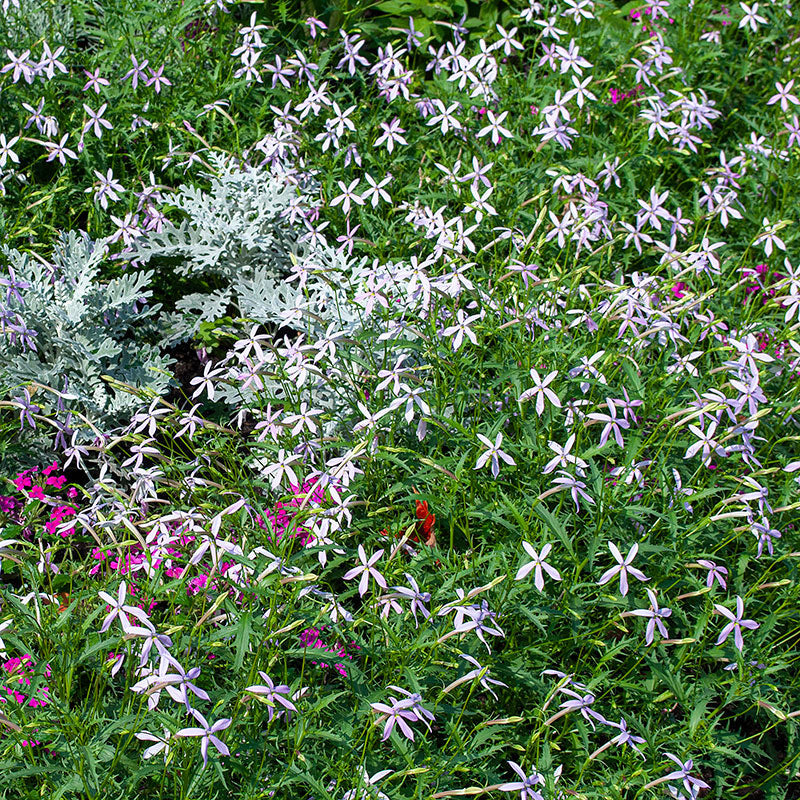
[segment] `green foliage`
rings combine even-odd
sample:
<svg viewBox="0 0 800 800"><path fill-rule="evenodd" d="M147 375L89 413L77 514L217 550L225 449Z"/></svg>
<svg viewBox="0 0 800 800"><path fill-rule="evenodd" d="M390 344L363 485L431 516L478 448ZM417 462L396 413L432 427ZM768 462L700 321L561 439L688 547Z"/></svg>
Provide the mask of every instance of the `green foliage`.
<svg viewBox="0 0 800 800"><path fill-rule="evenodd" d="M3 173L2 232L9 239L4 347L22 361L0 421L0 453L8 476L0 501L0 799L337 800L519 797L512 761L535 783L526 799L641 800L688 796L671 754L708 785L700 800L793 798L800 773L800 631L797 284L798 143L788 142L796 107L766 100L797 71L800 55L791 7L759 4L770 24L739 27L746 9L674 0L653 33L635 4L570 2L525 14L527 3L307 1L213 4L75 0L64 5L67 76L30 83L0 73L0 134L21 137ZM143 406L118 415L126 430L106 441L64 407L85 408L91 420L120 403L131 374L97 382L92 363L107 373L179 342L181 389L141 381ZM335 145L321 147L333 107L292 120L311 91L305 80L272 80L299 50L319 68L315 79L353 122ZM75 427L82 448L66 448L68 484L20 451L29 414L46 433ZM27 109L42 96L79 158L49 163ZM112 259L78 233L62 235L49 268L42 262L59 228L85 228L102 241L128 214L142 234ZM370 70L386 47L405 48L410 15L425 39L393 64L409 91L392 98ZM483 78L425 71L429 54L465 27L463 57ZM373 706L399 697L414 691L435 720L406 718L416 737L411 742ZM234 76L242 27L259 27L259 81ZM134 55L164 69L174 84L156 92L123 80ZM365 193L367 176L386 183L391 200L342 207L342 185ZM339 26L362 33L368 65L349 75ZM9 46L41 53L40 36L58 45L63 31L31 25ZM229 721L204 755L187 702L211 723ZM451 105L460 128L443 131L424 114L424 99ZM86 112L103 101L114 130L81 136ZM541 136L558 105L570 114L568 144ZM547 60L556 44L591 61L582 74ZM96 179L111 168L125 190L105 208ZM391 150L375 142L395 116L408 142ZM359 588L360 547L386 579ZM610 543L634 555L625 593ZM491 110L512 133L495 142L481 132ZM14 688L34 696L48 687L46 706L3 701ZM258 688L264 673L296 707L292 712ZM122 587L133 631L108 616ZM99 96L83 89L86 68L111 79ZM28 654L33 662L23 689L7 664ZM750 626L722 636L740 598ZM487 448L501 434L504 458L493 471ZM535 386L552 373L551 396L538 408ZM310 14L330 25L312 41L304 19ZM60 397L34 384L61 388L60 358L72 377ZM539 587L529 547L549 565ZM505 53L497 22L522 45ZM177 689L181 669L194 675L185 700ZM573 89L585 80L594 97L578 104ZM199 366L190 345L202 345L213 361ZM654 219L652 191L670 193ZM42 471L13 475L15 461ZM623 420L620 445L607 424ZM139 308L143 295L168 309ZM561 37L543 33L551 15Z"/></svg>

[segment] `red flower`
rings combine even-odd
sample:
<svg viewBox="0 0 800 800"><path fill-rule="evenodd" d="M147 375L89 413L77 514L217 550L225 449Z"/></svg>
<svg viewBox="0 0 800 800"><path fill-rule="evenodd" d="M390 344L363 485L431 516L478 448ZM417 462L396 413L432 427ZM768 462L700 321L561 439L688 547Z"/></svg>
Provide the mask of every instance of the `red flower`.
<svg viewBox="0 0 800 800"><path fill-rule="evenodd" d="M416 516L418 521L416 526L417 534L424 536L426 546L433 546L435 543L435 536L433 532L433 527L435 523L435 515L429 512L427 501L422 501L416 500Z"/></svg>

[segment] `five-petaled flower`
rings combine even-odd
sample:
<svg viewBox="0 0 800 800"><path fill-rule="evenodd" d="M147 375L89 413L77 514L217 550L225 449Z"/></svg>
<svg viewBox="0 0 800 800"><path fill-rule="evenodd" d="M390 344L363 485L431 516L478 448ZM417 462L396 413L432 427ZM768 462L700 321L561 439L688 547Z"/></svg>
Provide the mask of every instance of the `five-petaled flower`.
<svg viewBox="0 0 800 800"><path fill-rule="evenodd" d="M800 101L797 97L791 93L794 83L794 79L791 79L784 85L779 82L775 81L776 94L768 99L767 105L772 105L780 101L781 110L785 112L789 111L789 104L796 105L800 105Z"/></svg>
<svg viewBox="0 0 800 800"><path fill-rule="evenodd" d="M638 552L639 543L635 543L624 558L615 544L608 542L609 549L618 563L603 574L598 582L600 586L610 581L618 572L620 576L620 592L623 597L628 593L628 573L642 582L649 580L641 571L631 565Z"/></svg>
<svg viewBox="0 0 800 800"><path fill-rule="evenodd" d="M767 24L767 19L757 13L759 8L759 3L756 2L749 6L743 2L738 3L745 13L738 25L739 29L749 26L754 33L757 32L759 24Z"/></svg>
<svg viewBox="0 0 800 800"><path fill-rule="evenodd" d="M516 581L522 580L529 574L531 570L535 570L534 584L541 593L544 585L543 570L554 580L561 581L561 576L557 570L545 561L552 547L550 543L545 544L542 549L539 555L530 543L523 541L523 547L532 559L530 562L520 567L515 577Z"/></svg>
<svg viewBox="0 0 800 800"><path fill-rule="evenodd" d="M682 780L684 788L693 796L693 786L697 789L704 788L709 788L708 784L699 778L693 777L690 773L693 768L693 763L692 759L688 759L684 762L674 755L669 753L664 753L665 756L675 762L679 769L672 772L665 776L663 780Z"/></svg>
<svg viewBox="0 0 800 800"><path fill-rule="evenodd" d="M582 717L588 721L594 731L595 729L595 720L603 724L609 724L607 720L598 712L591 707L596 699L595 695L590 692L581 694L568 688L560 688L561 693L573 698L560 704L561 710L547 720L545 724L549 725L558 719L574 711L579 711ZM586 687L578 687L583 689Z"/></svg>
<svg viewBox="0 0 800 800"><path fill-rule="evenodd" d="M722 458L728 455L727 451L714 437L718 424L716 420L711 422L705 432L694 425L688 425L689 429L699 440L689 446L684 456L684 459L692 458L697 452L702 450L702 462L704 466L709 466L711 462L711 455L713 451Z"/></svg>
<svg viewBox="0 0 800 800"><path fill-rule="evenodd" d="M741 629L744 628L751 630L757 629L760 625L752 619L743 619L744 611L744 602L741 596L736 596L736 612L735 614L723 605L715 604L714 606L717 612L726 617L729 621L722 630L715 644L720 645L726 641L731 632L733 632L735 645L741 653L743 646L743 639Z"/></svg>
<svg viewBox="0 0 800 800"><path fill-rule="evenodd" d="M170 80L163 75L164 66L163 64L156 70L150 68L151 77L145 82L145 86L149 86L154 85L156 93L160 94L162 86L171 86L172 84Z"/></svg>
<svg viewBox="0 0 800 800"><path fill-rule="evenodd" d="M389 153L392 153L396 143L404 145L408 144L407 140L402 136L406 129L401 128L399 122L399 118L395 117L390 123L380 123L382 133L374 143L376 147L384 143Z"/></svg>
<svg viewBox="0 0 800 800"><path fill-rule="evenodd" d="M657 627L660 634L663 638L668 638L668 632L662 620L672 615L671 609L667 608L659 608L656 593L648 587L647 592L651 605L650 609L639 609L629 612L631 615L646 617L648 621L646 629L646 645L652 645L654 638L655 628Z"/></svg>
<svg viewBox="0 0 800 800"><path fill-rule="evenodd" d="M145 69L150 61L146 59L140 64L134 54L129 55L133 65L133 67L121 78L122 82L126 81L129 77L131 80L132 87L135 91L137 87L140 79L146 79Z"/></svg>
<svg viewBox="0 0 800 800"><path fill-rule="evenodd" d="M161 679L169 695L176 702L183 703L188 713L192 711L189 699L189 691L202 700L210 700L209 695L201 688L192 683L201 673L201 667L194 667L187 672L180 664L171 659L176 672L163 675Z"/></svg>
<svg viewBox="0 0 800 800"><path fill-rule="evenodd" d="M209 744L213 744L220 754L227 756L230 755L228 747L214 734L231 726L232 720L227 718L218 720L210 726L205 717L196 710L192 709L192 714L202 727L186 728L179 730L175 735L181 737L202 737L201 742L201 752L205 767L208 761L208 750Z"/></svg>
<svg viewBox="0 0 800 800"><path fill-rule="evenodd" d="M263 698L268 707L268 720L271 721L275 712L276 703L281 704L286 709L290 711L297 711L296 706L287 698L290 693L290 688L287 684L276 685L268 675L264 671L259 671L259 675L264 683L248 686L244 690Z"/></svg>
<svg viewBox="0 0 800 800"><path fill-rule="evenodd" d="M706 559L698 559L697 563L702 567L708 570L706 578L706 587L711 588L716 580L722 588L726 589L726 578L728 574L727 568L718 565L714 562Z"/></svg>
<svg viewBox="0 0 800 800"><path fill-rule="evenodd" d="M414 732L408 724L409 721L414 721L418 718L411 708L414 704L414 701L408 698L399 701L394 697L390 697L391 706L383 703L372 703L371 708L381 714L386 715L386 723L383 730L382 741L386 741L396 725L406 738L412 741L414 740Z"/></svg>
<svg viewBox="0 0 800 800"><path fill-rule="evenodd" d="M331 207L341 204L343 213L348 214L352 203L359 205L364 205L365 201L360 195L355 192L355 189L360 182L360 178L356 178L348 185L339 179L338 184L342 193L331 200Z"/></svg>
<svg viewBox="0 0 800 800"><path fill-rule="evenodd" d="M408 573L404 573L407 580L411 588L399 586L393 587L394 591L401 596L411 600L411 604L410 608L415 621L415 625L418 627L417 611L419 610L427 620L430 616L430 613L424 604L430 602L431 598L431 593L421 591L414 577Z"/></svg>
<svg viewBox="0 0 800 800"><path fill-rule="evenodd" d="M94 128L94 133L97 138L101 138L103 129L112 129L112 124L103 117L108 105L104 102L96 112L84 102L83 107L89 118L82 128L83 133L87 133L90 129Z"/></svg>
<svg viewBox="0 0 800 800"><path fill-rule="evenodd" d="M615 723L611 721L607 721L610 726L619 728L620 733L611 739L610 743L620 747L627 744L643 758L647 758L636 745L645 743L645 739L635 735L630 732L627 727L627 723L625 719L621 718L619 723Z"/></svg>
<svg viewBox="0 0 800 800"><path fill-rule="evenodd" d="M504 792L520 791L520 800L543 800L543 795L535 788L538 786L544 786L545 782L544 777L534 769L528 776L521 766L515 762L507 761L508 764L519 777L519 781L507 782L495 787Z"/></svg>
<svg viewBox="0 0 800 800"><path fill-rule="evenodd" d="M71 149L65 146L70 134L65 133L58 143L52 142L43 143L50 153L45 161L50 162L57 158L62 165L66 165L66 158L77 159L77 154Z"/></svg>
<svg viewBox="0 0 800 800"><path fill-rule="evenodd" d="M542 416L545 406L545 400L549 401L554 407L561 408L561 404L560 400L554 391L548 386L558 374L557 370L551 371L543 380L540 376L537 370L532 368L529 373L534 382L534 386L522 393L519 397L519 402L523 402L535 398L536 402L535 408L538 416Z"/></svg>
<svg viewBox="0 0 800 800"><path fill-rule="evenodd" d="M101 90L101 86L109 86L110 82L106 79L100 76L100 69L98 68L91 72L84 70L84 73L89 79L83 87L82 91L86 91L90 89L94 90L96 94L99 94Z"/></svg>
<svg viewBox="0 0 800 800"><path fill-rule="evenodd" d="M456 324L445 328L442 335L449 337L453 337L453 350L457 351L463 342L464 334L473 344L477 345L477 339L475 334L469 326L481 317L478 314L467 316L463 309L457 310L457 320Z"/></svg>
<svg viewBox="0 0 800 800"><path fill-rule="evenodd" d="M382 557L384 550L379 548L368 560L363 545L358 545L358 553L360 564L347 572L343 576L345 580L350 580L360 575L359 586L359 594L363 597L367 590L369 585L369 579L371 575L381 588L387 588L387 584L384 577L374 566L377 561Z"/></svg>
<svg viewBox="0 0 800 800"><path fill-rule="evenodd" d="M501 125L508 114L508 111L504 111L496 117L492 111L488 109L486 117L489 124L480 130L477 135L479 138L491 133L491 140L494 145L498 145L502 141L502 137L513 138L512 132Z"/></svg>
<svg viewBox="0 0 800 800"><path fill-rule="evenodd" d="M499 431L493 444L485 435L476 434L487 450L480 455L476 462L474 469L480 469L491 461L491 468L492 474L496 479L500 471L499 458L511 465L517 465L513 458L502 450L501 447L503 436Z"/></svg>
<svg viewBox="0 0 800 800"><path fill-rule="evenodd" d="M127 588L126 582L122 581L119 586L116 598L104 591L98 592L99 597L110 605L111 608L100 629L101 633L107 631L115 618L119 617L124 632L127 633L133 628L127 615L131 614L144 623L150 622L148 616L142 609L129 605L125 603Z"/></svg>

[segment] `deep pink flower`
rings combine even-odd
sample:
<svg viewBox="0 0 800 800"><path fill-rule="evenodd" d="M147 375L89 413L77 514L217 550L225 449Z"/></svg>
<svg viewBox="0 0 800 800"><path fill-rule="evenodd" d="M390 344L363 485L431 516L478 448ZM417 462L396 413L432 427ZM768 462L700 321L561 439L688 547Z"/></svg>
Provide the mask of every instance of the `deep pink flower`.
<svg viewBox="0 0 800 800"><path fill-rule="evenodd" d="M671 289L673 294L676 299L682 299L685 295L684 289L688 288L687 284L683 282L677 282Z"/></svg>
<svg viewBox="0 0 800 800"><path fill-rule="evenodd" d="M347 647L341 644L325 644L319 636L324 629L324 625L321 629L313 628L304 629L300 636L300 642L303 647L310 647L314 649L321 649L325 652L330 653L340 659L353 659L352 653L348 652L348 648L355 649L361 649L353 642ZM319 662L311 660L311 664L325 668L332 666L342 677L347 677L347 672L342 662L330 664L325 662Z"/></svg>
<svg viewBox="0 0 800 800"><path fill-rule="evenodd" d="M13 684L15 680L18 685L31 686L30 676L33 672L35 665L30 654L26 654L21 657L15 657L4 662L3 668L9 675L8 683ZM8 698L12 698L19 704L26 704L33 708L48 705L48 697L49 687L40 685L35 696L28 697L17 689L7 684L3 688ZM49 665L45 665L45 677L50 677L52 673ZM0 702L5 703L6 699L0 696Z"/></svg>
<svg viewBox="0 0 800 800"><path fill-rule="evenodd" d="M27 471L19 474L14 481L15 486L18 491L22 491L26 489L32 485L32 481L30 477L28 477Z"/></svg>

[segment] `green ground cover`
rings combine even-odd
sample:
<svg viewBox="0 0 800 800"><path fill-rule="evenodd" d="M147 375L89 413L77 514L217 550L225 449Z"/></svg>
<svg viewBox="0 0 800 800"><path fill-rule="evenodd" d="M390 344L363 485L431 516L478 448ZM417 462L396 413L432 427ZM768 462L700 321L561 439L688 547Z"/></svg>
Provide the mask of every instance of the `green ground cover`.
<svg viewBox="0 0 800 800"><path fill-rule="evenodd" d="M647 2L367 3L98 0L0 0L0 770L0 798L330 799L475 797L786 800L800 796L800 588L800 265L797 238L800 28L790 3Z"/></svg>

